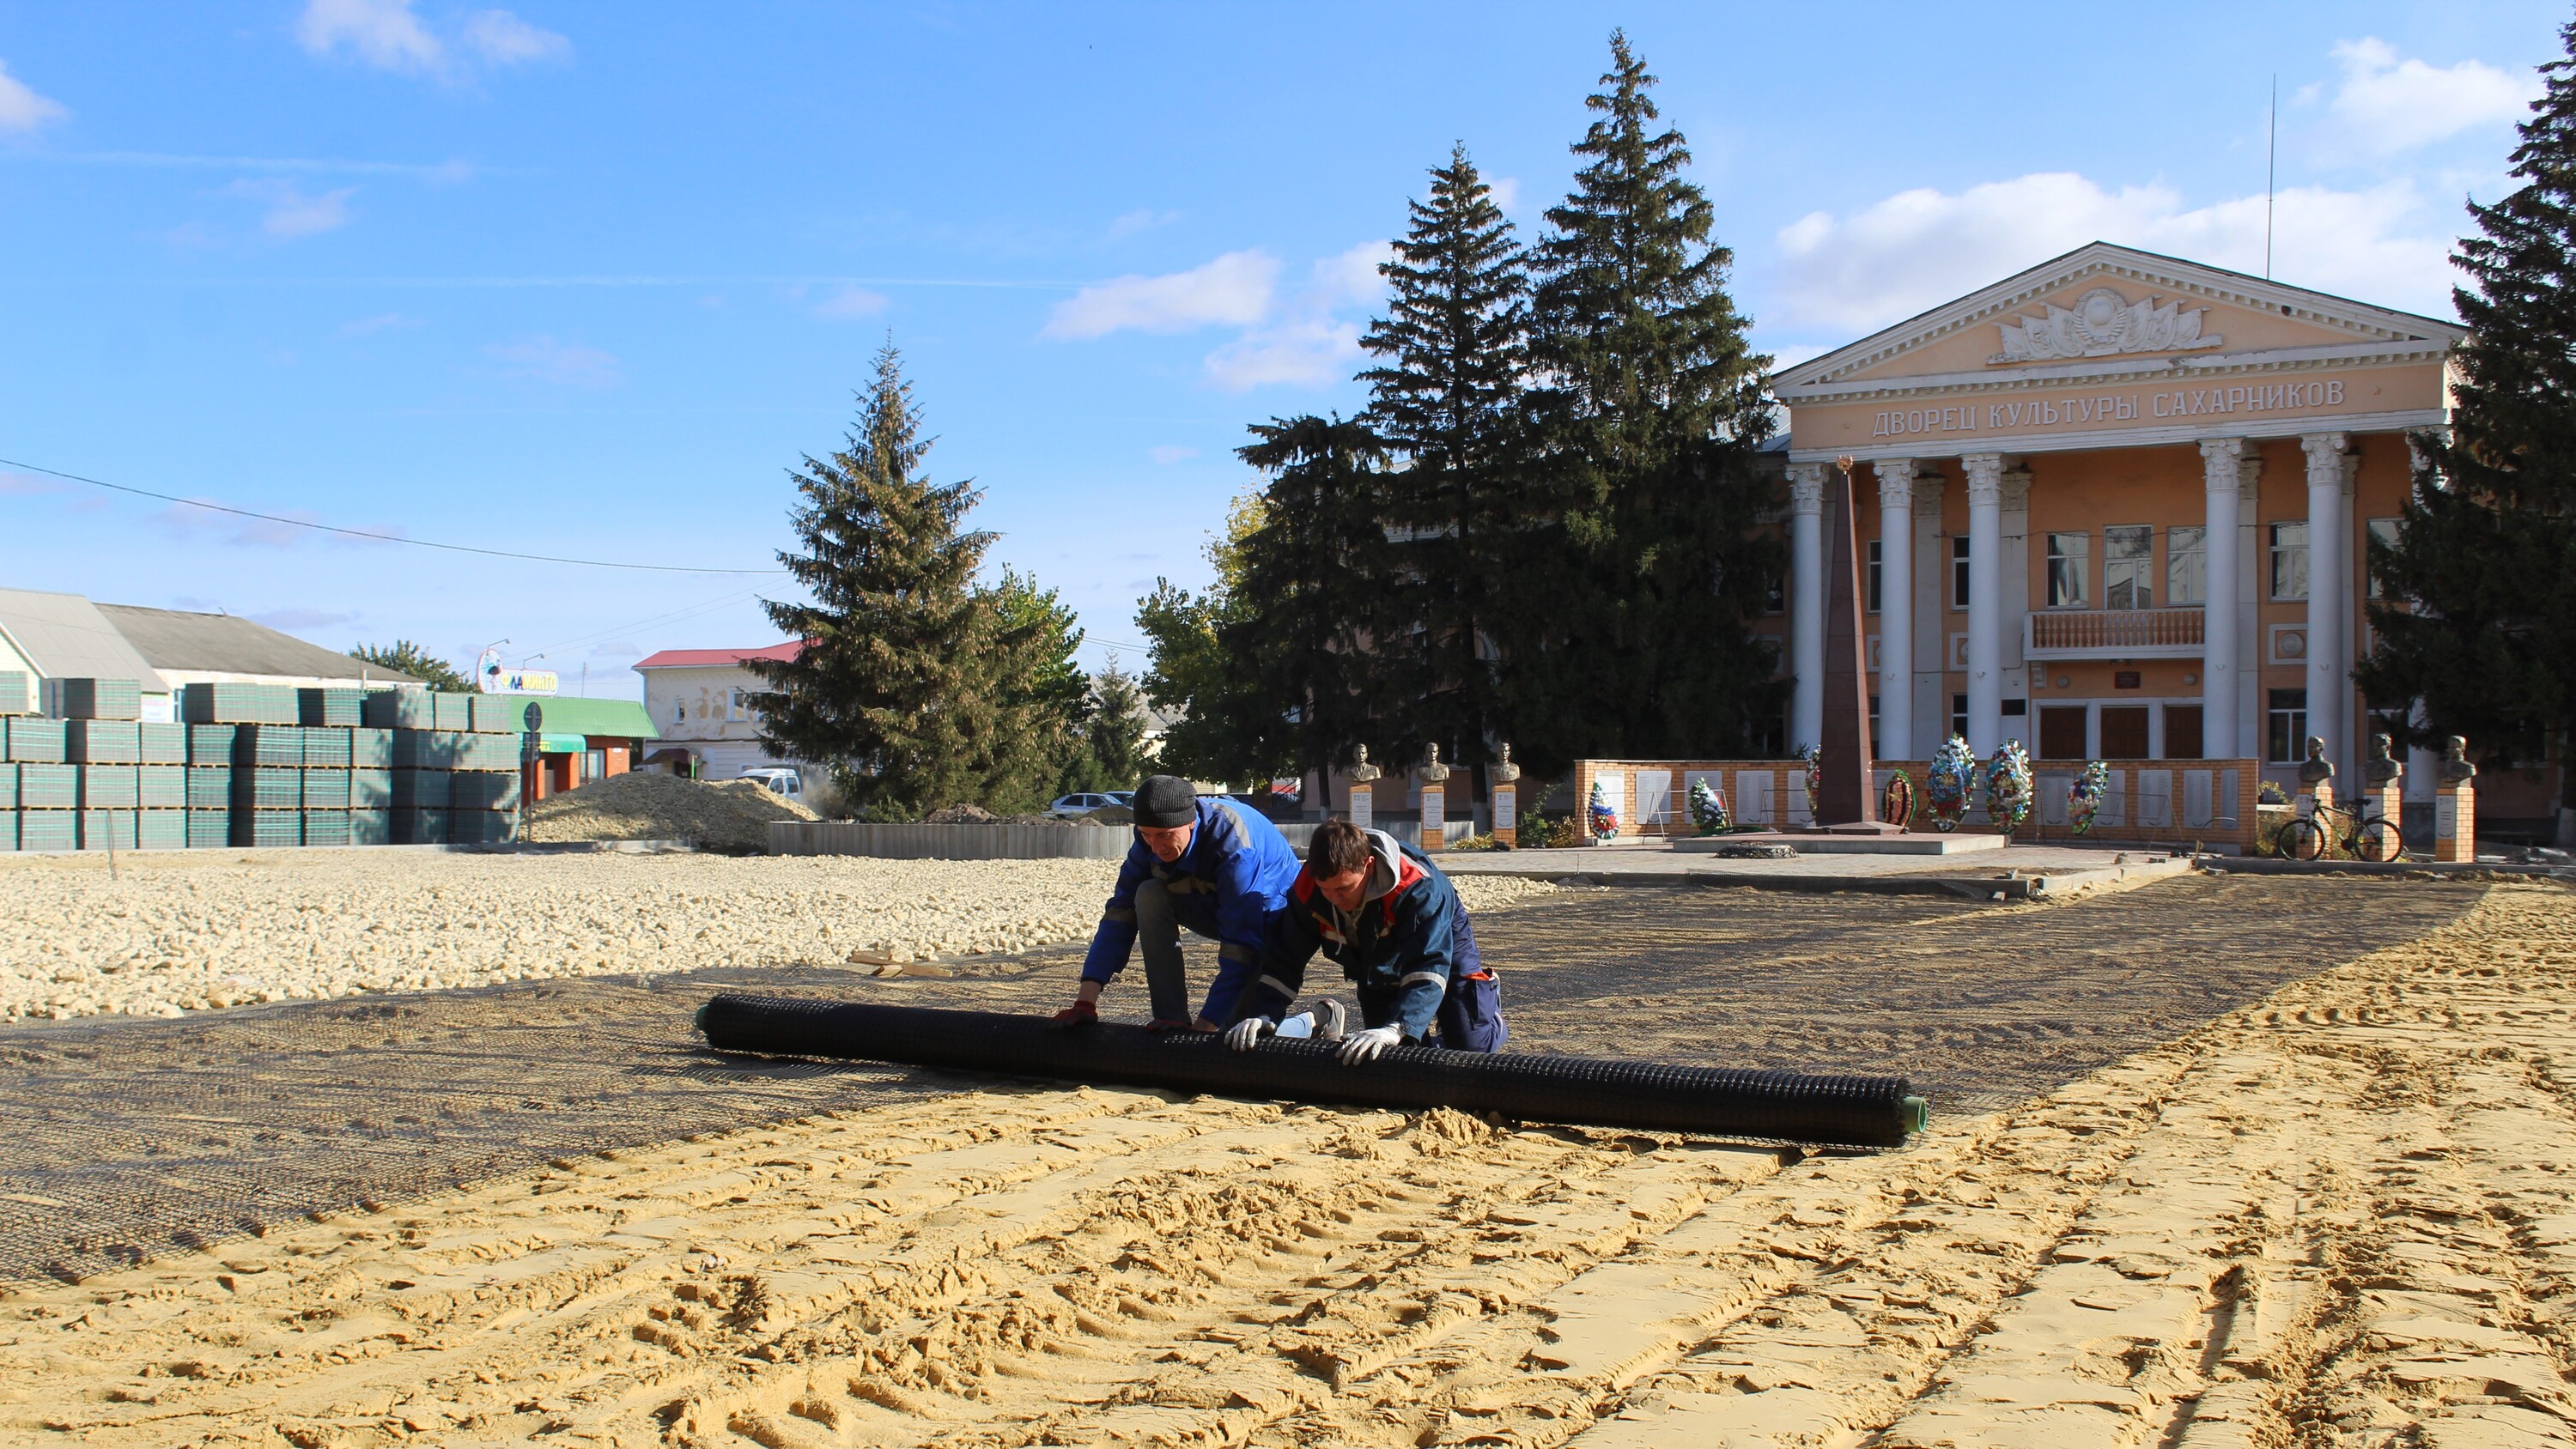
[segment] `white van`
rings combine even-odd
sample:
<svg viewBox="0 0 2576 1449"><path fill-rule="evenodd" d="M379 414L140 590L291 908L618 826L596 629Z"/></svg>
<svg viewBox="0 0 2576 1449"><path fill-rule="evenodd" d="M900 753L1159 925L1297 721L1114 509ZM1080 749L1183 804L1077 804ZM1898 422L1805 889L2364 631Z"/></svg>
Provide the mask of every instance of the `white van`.
<svg viewBox="0 0 2576 1449"><path fill-rule="evenodd" d="M802 786L800 773L793 768L779 767L755 767L744 769L739 778L754 780L775 794L792 801L801 801Z"/></svg>

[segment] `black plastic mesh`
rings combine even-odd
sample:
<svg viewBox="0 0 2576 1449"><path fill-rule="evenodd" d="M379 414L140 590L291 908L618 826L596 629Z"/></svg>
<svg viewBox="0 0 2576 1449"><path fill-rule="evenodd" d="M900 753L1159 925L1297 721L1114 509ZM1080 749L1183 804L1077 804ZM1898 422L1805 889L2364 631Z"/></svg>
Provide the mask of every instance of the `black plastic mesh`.
<svg viewBox="0 0 2576 1449"><path fill-rule="evenodd" d="M847 1058L1095 1082L1420 1109L1444 1107L1523 1120L1874 1147L1901 1145L1905 1135L1907 1082L1900 1076L1836 1077L1403 1046L1368 1064L1343 1065L1331 1044L1269 1038L1249 1052L1235 1052L1211 1034L1163 1033L1113 1023L1064 1032L1035 1016L727 994L714 997L700 1016L701 1029L718 1049L770 1055Z"/></svg>

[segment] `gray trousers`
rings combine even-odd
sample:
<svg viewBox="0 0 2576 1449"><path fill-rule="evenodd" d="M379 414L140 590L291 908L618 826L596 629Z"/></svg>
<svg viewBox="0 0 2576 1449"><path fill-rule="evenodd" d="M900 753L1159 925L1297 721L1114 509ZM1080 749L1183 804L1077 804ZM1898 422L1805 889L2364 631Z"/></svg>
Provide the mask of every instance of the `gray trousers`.
<svg viewBox="0 0 2576 1449"><path fill-rule="evenodd" d="M1179 923L1165 882L1149 876L1139 884L1133 897L1137 928L1136 946L1144 961L1152 1014L1156 1019L1186 1021L1194 1016L1185 974Z"/></svg>

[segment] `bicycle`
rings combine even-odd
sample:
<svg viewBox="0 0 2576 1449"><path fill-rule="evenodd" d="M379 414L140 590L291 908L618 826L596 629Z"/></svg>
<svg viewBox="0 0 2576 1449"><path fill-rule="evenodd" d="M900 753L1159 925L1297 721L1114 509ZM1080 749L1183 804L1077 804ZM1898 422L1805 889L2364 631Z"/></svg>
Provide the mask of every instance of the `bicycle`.
<svg viewBox="0 0 2576 1449"><path fill-rule="evenodd" d="M2383 816L2366 816L2361 808L2315 803L2312 814L2302 814L2285 823L2277 835L2274 849L2278 858L2316 861L2326 854L2329 845L2338 843L2355 859L2383 863L2396 860L2402 847L2397 829ZM2318 815L2343 820L2349 829L2338 835L2317 820Z"/></svg>

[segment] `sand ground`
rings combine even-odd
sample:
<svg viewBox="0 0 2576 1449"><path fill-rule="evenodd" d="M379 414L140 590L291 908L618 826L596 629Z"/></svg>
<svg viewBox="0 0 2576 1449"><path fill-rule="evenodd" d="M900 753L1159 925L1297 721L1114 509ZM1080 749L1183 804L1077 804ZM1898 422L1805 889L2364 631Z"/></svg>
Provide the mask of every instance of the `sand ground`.
<svg viewBox="0 0 2576 1449"><path fill-rule="evenodd" d="M2146 1445L2527 1445L2576 1443L2576 900L2555 887L2501 886L2453 922L2302 981L2033 1099L1945 1121L1913 1148L1877 1156L1809 1156L1692 1141L1100 1090L1009 1089L895 1102L683 1141L565 1158L541 1172L374 1211L337 1214L157 1264L0 1297L0 1439L89 1444L1017 1444Z"/></svg>

